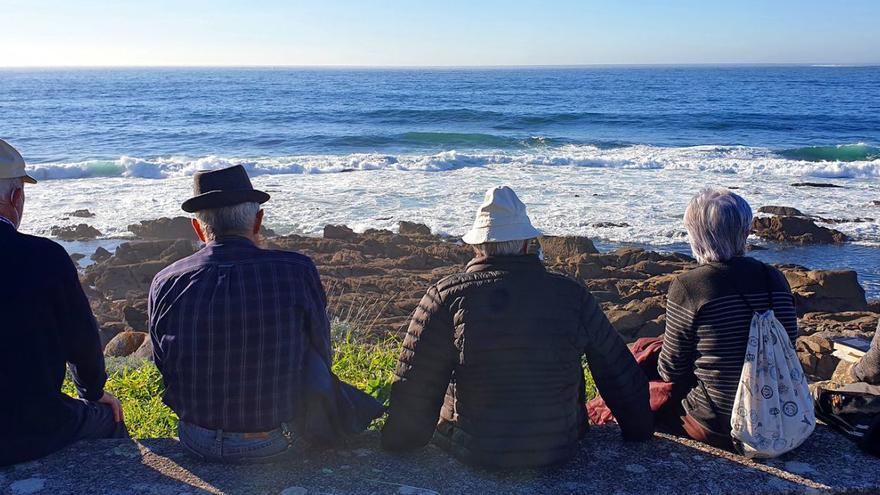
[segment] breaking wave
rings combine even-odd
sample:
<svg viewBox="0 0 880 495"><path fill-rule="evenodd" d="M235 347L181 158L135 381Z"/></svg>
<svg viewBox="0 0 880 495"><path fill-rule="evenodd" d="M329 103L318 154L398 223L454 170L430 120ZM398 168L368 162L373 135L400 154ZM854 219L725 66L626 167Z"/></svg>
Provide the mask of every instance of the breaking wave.
<svg viewBox="0 0 880 495"><path fill-rule="evenodd" d="M187 176L199 170L221 168L241 164L253 175L336 173L373 170L423 171L440 172L469 167L512 166L552 166L618 169L681 170L749 175L762 174L791 177L844 178L880 178L880 150L866 145L851 145L803 148L778 152L765 148L729 146L660 147L643 145L616 146L574 145L555 146L545 138L535 137L525 141L526 150L460 151L455 150L424 154L398 154L358 153L339 155L301 155L277 157L241 158L214 156L196 157L171 156L147 159L125 156L112 160L92 160L64 163L35 164L33 174L37 179L50 180L119 177L158 179ZM462 136L463 144L471 138ZM419 135L417 139L432 139Z"/></svg>
<svg viewBox="0 0 880 495"><path fill-rule="evenodd" d="M846 162L880 160L880 148L870 146L860 143L832 146L817 146L798 148L786 150L779 152L780 156L790 159L814 162L833 161Z"/></svg>

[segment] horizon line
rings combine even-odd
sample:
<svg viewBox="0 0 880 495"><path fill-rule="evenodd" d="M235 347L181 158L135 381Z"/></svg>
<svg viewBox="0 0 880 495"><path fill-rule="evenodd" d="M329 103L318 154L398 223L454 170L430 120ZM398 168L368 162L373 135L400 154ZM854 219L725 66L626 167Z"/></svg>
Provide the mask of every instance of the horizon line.
<svg viewBox="0 0 880 495"><path fill-rule="evenodd" d="M116 65L13 65L8 66L0 65L0 70L45 69L496 69L587 68L639 68L662 67L800 67L833 68L855 68L880 67L880 61L861 63L810 62L727 62L671 63L597 63L575 64L498 64L396 65L325 64L185 64L157 65L146 64Z"/></svg>

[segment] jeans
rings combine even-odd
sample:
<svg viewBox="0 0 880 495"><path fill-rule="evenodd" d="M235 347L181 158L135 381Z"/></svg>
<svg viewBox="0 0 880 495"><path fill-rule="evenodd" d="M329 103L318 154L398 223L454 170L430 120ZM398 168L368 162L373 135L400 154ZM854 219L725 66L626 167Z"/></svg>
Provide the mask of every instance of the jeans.
<svg viewBox="0 0 880 495"><path fill-rule="evenodd" d="M178 431L180 442L188 452L205 461L227 463L256 463L271 462L285 458L301 450L298 442L294 441L286 423L280 428L270 432L257 434L249 433L233 433L220 430L211 430L181 421L178 427Z"/></svg>
<svg viewBox="0 0 880 495"><path fill-rule="evenodd" d="M125 423L119 423L115 422L112 408L105 404L81 400L82 406L82 412L79 423L71 443L83 440L117 438L130 438Z"/></svg>

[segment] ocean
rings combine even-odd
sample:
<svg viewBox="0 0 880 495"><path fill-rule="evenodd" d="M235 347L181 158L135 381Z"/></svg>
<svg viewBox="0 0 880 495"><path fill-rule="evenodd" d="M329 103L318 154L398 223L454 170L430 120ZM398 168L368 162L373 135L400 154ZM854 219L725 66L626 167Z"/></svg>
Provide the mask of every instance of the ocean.
<svg viewBox="0 0 880 495"><path fill-rule="evenodd" d="M29 189L24 231L48 236L52 226L83 222L65 214L84 207L97 214L86 221L110 239L126 235L129 223L182 213L178 206L188 195L193 171L243 163L259 186L274 196L267 206L267 225L280 233L318 234L326 223L344 223L356 229L393 228L401 219L424 222L438 232L461 235L468 227L485 188L502 183L514 187L527 204L536 225L548 233L589 235L608 248L626 243L686 252L686 236L681 220L687 200L702 187L712 184L734 188L754 206L784 205L839 222L832 225L855 239L847 246L797 248L777 245L754 255L775 262L793 262L817 268L855 267L871 297L880 294L880 67L725 67L630 67L403 69L196 68L190 69L0 69L0 136L17 146L43 183ZM823 188L791 186L804 181L840 186ZM67 244L72 251L95 245Z"/></svg>

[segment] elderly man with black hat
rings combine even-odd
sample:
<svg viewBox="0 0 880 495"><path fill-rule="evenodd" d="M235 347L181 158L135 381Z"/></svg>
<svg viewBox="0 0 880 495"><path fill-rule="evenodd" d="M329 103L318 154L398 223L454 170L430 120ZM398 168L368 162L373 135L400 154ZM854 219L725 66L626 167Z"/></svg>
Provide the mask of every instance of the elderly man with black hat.
<svg viewBox="0 0 880 495"><path fill-rule="evenodd" d="M473 247L476 255L464 273L450 276L430 287L412 317L392 386L389 415L382 433L382 445L388 450L405 450L423 446L431 439L465 462L492 467L534 467L560 463L573 457L586 430L584 375L580 359L585 355L597 387L618 420L624 439L645 440L653 436L653 419L650 411L647 379L589 291L573 279L546 271L539 256L529 248L541 234L532 226L523 204L508 186L488 189L472 229L462 239Z"/></svg>
<svg viewBox="0 0 880 495"><path fill-rule="evenodd" d="M0 286L0 340L0 466L39 458L80 440L127 437L121 405L117 399L103 390L107 376L96 322L79 280L76 268L63 248L51 240L18 232L24 210L25 198L24 185L37 183L26 171L24 158L11 145L0 139L0 247L7 263L4 267L5 280ZM80 399L72 398L61 391L67 364Z"/></svg>
<svg viewBox="0 0 880 495"><path fill-rule="evenodd" d="M164 402L179 415L179 441L192 453L205 460L221 462L263 462L297 453L304 444L329 443L365 428L382 410L381 405L368 395L340 382L331 372L330 326L326 311L326 296L313 260L299 253L260 249L258 236L264 215L259 205L269 200L269 195L253 188L244 167L236 166L225 169L199 172L194 176L194 196L182 204L183 210L194 214L193 229L206 245L200 251L167 267L154 277L148 300L149 324L155 361L163 376L165 387Z"/></svg>

